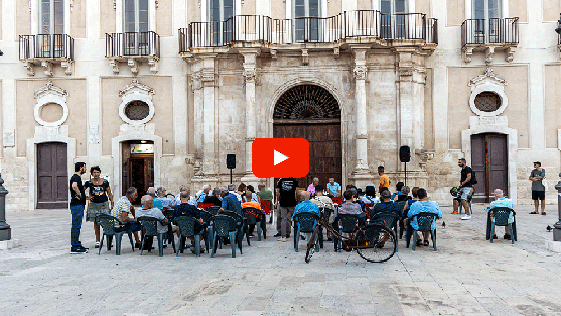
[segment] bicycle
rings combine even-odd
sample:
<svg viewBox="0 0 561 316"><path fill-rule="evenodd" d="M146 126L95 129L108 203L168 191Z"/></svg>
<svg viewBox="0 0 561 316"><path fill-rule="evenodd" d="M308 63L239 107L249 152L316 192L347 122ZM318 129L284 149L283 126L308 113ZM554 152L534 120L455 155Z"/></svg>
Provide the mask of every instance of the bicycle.
<svg viewBox="0 0 561 316"><path fill-rule="evenodd" d="M347 236L343 236L320 217L320 219L317 224L308 243L306 253L305 262L309 263L315 251L321 229L324 228L333 235L332 237L342 241L342 249L348 252L355 250L365 260L371 263L382 263L387 261L392 258L396 251L397 247L397 239L395 233L389 228L382 224L376 223L367 223L357 227L354 231Z"/></svg>

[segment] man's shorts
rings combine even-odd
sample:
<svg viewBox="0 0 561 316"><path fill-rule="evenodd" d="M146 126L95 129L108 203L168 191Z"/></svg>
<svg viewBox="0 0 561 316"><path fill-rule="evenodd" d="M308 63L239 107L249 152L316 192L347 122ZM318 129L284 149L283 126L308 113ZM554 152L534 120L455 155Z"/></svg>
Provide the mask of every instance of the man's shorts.
<svg viewBox="0 0 561 316"><path fill-rule="evenodd" d="M468 200L468 196L471 191L472 188L470 187L462 187L460 190L461 195L460 198L462 200Z"/></svg>
<svg viewBox="0 0 561 316"><path fill-rule="evenodd" d="M545 200L545 191L534 191L533 189L532 194L532 200Z"/></svg>

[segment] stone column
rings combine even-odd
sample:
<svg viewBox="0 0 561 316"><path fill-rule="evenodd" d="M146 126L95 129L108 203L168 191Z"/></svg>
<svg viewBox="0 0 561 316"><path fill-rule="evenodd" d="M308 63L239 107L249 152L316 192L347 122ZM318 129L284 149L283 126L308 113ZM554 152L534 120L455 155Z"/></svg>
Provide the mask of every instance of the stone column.
<svg viewBox="0 0 561 316"><path fill-rule="evenodd" d="M256 137L256 117L257 115L255 107L255 103L256 93L255 89L256 85L256 59L260 51L259 49L240 49L240 53L244 55L243 73L245 85L245 97L246 119L245 125L246 127L245 150L245 174L241 181L247 184L256 185L259 180L253 175L252 168L252 143Z"/></svg>
<svg viewBox="0 0 561 316"><path fill-rule="evenodd" d="M215 73L215 60L216 54L208 54L201 57L202 68L199 74L199 76L202 88L203 120L203 151L204 155L203 166L203 172L206 179L214 178L218 170L216 168L215 141Z"/></svg>
<svg viewBox="0 0 561 316"><path fill-rule="evenodd" d="M357 118L356 125L356 167L353 176L356 185L364 187L366 183L371 182L371 176L368 163L368 141L367 118L367 101L366 82L368 70L366 64L366 53L369 47L355 47L353 51L355 59L355 66L353 70L353 76L355 80L355 91L356 113Z"/></svg>

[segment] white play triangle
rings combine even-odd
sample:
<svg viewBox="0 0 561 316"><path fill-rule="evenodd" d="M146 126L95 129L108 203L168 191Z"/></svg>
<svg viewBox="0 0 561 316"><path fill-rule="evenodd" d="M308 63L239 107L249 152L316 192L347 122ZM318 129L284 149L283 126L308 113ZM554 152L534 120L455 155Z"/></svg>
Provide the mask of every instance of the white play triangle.
<svg viewBox="0 0 561 316"><path fill-rule="evenodd" d="M274 150L274 165L278 165L277 164L282 162L288 159L289 159L289 157L281 153L276 150Z"/></svg>

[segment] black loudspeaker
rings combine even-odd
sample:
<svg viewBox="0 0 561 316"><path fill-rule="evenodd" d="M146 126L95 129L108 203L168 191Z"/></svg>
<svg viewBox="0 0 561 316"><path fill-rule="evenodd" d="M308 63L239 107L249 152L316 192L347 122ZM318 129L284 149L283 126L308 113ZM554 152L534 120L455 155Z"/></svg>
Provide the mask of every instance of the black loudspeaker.
<svg viewBox="0 0 561 316"><path fill-rule="evenodd" d="M227 168L230 169L235 169L236 167L236 154L227 154Z"/></svg>
<svg viewBox="0 0 561 316"><path fill-rule="evenodd" d="M401 146L400 149L400 161L403 162L409 162L410 160L410 147L408 146Z"/></svg>

